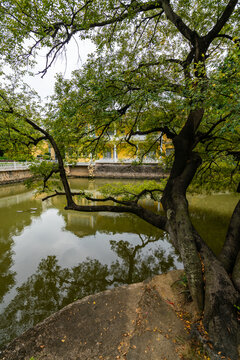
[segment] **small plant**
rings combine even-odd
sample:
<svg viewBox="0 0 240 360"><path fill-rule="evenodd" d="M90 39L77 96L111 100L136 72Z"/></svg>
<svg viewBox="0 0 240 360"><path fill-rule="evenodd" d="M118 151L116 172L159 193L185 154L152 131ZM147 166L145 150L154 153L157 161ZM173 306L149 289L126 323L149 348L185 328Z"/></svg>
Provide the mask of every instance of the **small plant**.
<svg viewBox="0 0 240 360"><path fill-rule="evenodd" d="M240 312L240 306L234 304L234 306L237 310L238 311Z"/></svg>
<svg viewBox="0 0 240 360"><path fill-rule="evenodd" d="M188 285L188 282L187 277L185 271L184 274L177 280L171 285L173 286L174 284L178 284L183 288L184 288L180 293L185 295L187 301L191 301L192 300L190 292Z"/></svg>
<svg viewBox="0 0 240 360"><path fill-rule="evenodd" d="M188 283L186 274L184 271L184 273L180 278L178 281L180 284L186 288L188 287Z"/></svg>
<svg viewBox="0 0 240 360"><path fill-rule="evenodd" d="M235 309L236 307L237 313L237 318L239 322L240 320L240 306L239 306L235 304L234 305Z"/></svg>

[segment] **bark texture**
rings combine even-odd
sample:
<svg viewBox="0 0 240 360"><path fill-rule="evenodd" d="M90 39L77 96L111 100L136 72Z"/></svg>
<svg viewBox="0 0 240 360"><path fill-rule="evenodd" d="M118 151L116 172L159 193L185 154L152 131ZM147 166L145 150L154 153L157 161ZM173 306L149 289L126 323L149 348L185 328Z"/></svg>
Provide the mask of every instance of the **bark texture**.
<svg viewBox="0 0 240 360"><path fill-rule="evenodd" d="M203 288L202 269L200 260L196 246L195 240L192 231L191 232L192 227L191 223L189 219L187 208L187 203L186 199L181 199L181 197L178 197L167 210L167 219L168 217L167 227L170 233L173 240L173 243L177 245L177 248L180 253L183 262L187 277L190 291L197 312L201 312L203 309Z"/></svg>
<svg viewBox="0 0 240 360"><path fill-rule="evenodd" d="M223 266L197 233L195 231L196 241L204 266L205 290L205 301L203 317L203 321L205 328L209 335L210 340L216 351L228 357L232 360L236 360L239 359L240 329L237 311L236 307L240 300L238 291L235 288L228 274Z"/></svg>
<svg viewBox="0 0 240 360"><path fill-rule="evenodd" d="M219 260L221 261L225 268L227 272L229 272L233 271L237 256L240 250L240 200L234 210L234 211L229 225L225 243L219 256Z"/></svg>

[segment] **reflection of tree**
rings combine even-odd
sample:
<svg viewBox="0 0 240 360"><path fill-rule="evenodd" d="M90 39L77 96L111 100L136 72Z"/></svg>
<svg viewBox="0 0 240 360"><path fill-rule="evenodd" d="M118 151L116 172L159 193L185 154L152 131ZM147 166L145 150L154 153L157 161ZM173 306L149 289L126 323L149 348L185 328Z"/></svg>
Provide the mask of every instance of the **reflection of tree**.
<svg viewBox="0 0 240 360"><path fill-rule="evenodd" d="M97 232L109 234L115 234L128 233L137 234L141 233L149 236L156 235L160 239L165 236L164 232L132 214L103 213L89 213L83 212L80 217L78 213L74 212L70 212L63 210L64 204L64 199L60 197L59 198L55 198L51 199L52 204L59 210L59 214L64 217L65 223L65 230L72 232L79 237L82 237L87 235L96 234Z"/></svg>
<svg viewBox="0 0 240 360"><path fill-rule="evenodd" d="M63 283L61 279L66 271L65 269L61 269L57 262L56 257L50 256L41 261L35 274L29 277L27 281L20 286L17 290L17 294L6 309L4 313L0 316L1 328L1 333L0 333L2 344L25 330L34 324L46 317L60 307L63 295Z"/></svg>
<svg viewBox="0 0 240 360"><path fill-rule="evenodd" d="M0 190L0 198L5 198L11 196L27 193L26 186L22 183L18 183L16 187L16 185L13 186L12 184L8 185L2 185L1 183Z"/></svg>
<svg viewBox="0 0 240 360"><path fill-rule="evenodd" d="M173 254L166 255L166 252L160 247L154 250L148 255L142 255L141 250L149 244L158 240L158 238L154 237L148 237L138 234L141 240L141 244L134 247L129 242L121 240L122 241L110 241L112 250L122 259L122 263L118 260L111 265L110 269L110 273L113 279L113 281L119 284L124 283L130 284L130 283L142 281L147 278L153 275L168 271L171 268L175 268L174 263L174 259Z"/></svg>
<svg viewBox="0 0 240 360"><path fill-rule="evenodd" d="M17 294L5 310L4 314L0 316L0 320L2 327L0 334L2 345L28 328L40 321L69 303L75 300L120 284L127 284L138 281L141 281L152 275L167 271L171 269L175 268L174 260L177 256L173 253L166 255L164 250L159 246L153 250L149 250L148 255L142 255L142 250L149 244L158 240L153 237L142 236L140 245L133 246L128 241L111 241L111 249L120 257L109 266L102 264L97 259L89 259L70 269L61 268L55 256L49 256L41 261L35 274L29 277L27 281L17 289Z"/></svg>
<svg viewBox="0 0 240 360"><path fill-rule="evenodd" d="M25 227L30 225L34 217L39 216L42 206L40 202L34 198L31 192L24 190L23 186L4 186L0 192L0 217L1 221L0 236L0 301L1 303L4 297L15 283L15 273L11 269L13 262L12 258L13 254L12 248L14 244L13 237L19 235ZM19 194L15 195L19 188ZM34 213L31 212L34 207ZM6 197L2 197L4 193Z"/></svg>
<svg viewBox="0 0 240 360"><path fill-rule="evenodd" d="M0 242L0 247L1 251L0 254L0 302L2 302L4 296L10 289L15 283L15 273L10 270L12 263L12 254L11 247L13 242L11 241L7 241L9 242Z"/></svg>

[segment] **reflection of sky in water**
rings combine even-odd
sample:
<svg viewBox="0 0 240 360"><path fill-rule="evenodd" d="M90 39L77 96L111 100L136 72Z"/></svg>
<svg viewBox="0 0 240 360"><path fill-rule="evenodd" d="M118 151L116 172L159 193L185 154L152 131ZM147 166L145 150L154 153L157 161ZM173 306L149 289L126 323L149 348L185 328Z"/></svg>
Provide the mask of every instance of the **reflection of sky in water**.
<svg viewBox="0 0 240 360"><path fill-rule="evenodd" d="M131 221L132 215L120 214L102 213L98 222L98 214L69 213L55 208L48 208L53 205L49 204L43 206L44 210L38 214L34 214L25 209L21 214L21 207L17 209L16 219L21 220L21 217L31 217L31 223L23 229L19 235L11 237L14 242L13 249L13 265L11 270L15 272L16 286L4 297L4 306L14 297L16 287L21 285L29 276L35 272L40 261L50 255L56 255L59 261L60 267L71 267L76 265L85 260L87 257L98 260L103 264L109 265L118 258L115 252L111 250L110 240L120 241L119 240L129 241L134 246L142 242L138 234L130 233L129 228L133 227L133 232L136 227ZM171 250L171 245L165 240L149 244L143 249L144 254L160 246L165 250L167 255ZM112 230L101 229L101 225L103 217L113 226ZM140 220L142 228L146 228L146 232L149 233L149 225ZM117 233L119 219L121 222L121 233ZM22 199L29 198L24 193ZM40 200L34 200L40 205L42 205ZM176 262L176 267L181 267L180 263ZM126 233L123 225L125 222L127 231ZM19 204L19 195L16 202ZM105 227L109 226L107 221ZM89 235L85 235L88 230ZM98 227L100 223L100 230Z"/></svg>
<svg viewBox="0 0 240 360"><path fill-rule="evenodd" d="M105 263L110 263L114 256L113 252L110 249L109 240L117 237L98 233L94 236L86 236L82 238L77 237L76 235L69 231L64 231L65 225L64 217L60 216L57 209L48 209L38 218L34 220L31 226L25 229L20 236L14 238L15 244L13 249L15 253L14 260L14 265L13 269L18 272L17 279L19 281L23 281L36 270L37 266L41 259L46 257L49 255L56 255L59 260L59 264L63 267L68 267L73 266L82 261L88 256L99 260ZM129 238L127 234L125 238Z"/></svg>
<svg viewBox="0 0 240 360"><path fill-rule="evenodd" d="M116 260L117 256L111 249L109 242L111 240L124 240L128 241L133 245L141 244L138 234L127 233L117 234L111 234L111 228L108 234L97 231L95 235L85 236L80 238L70 231L65 231L65 222L63 216L59 215L58 209L49 209L42 213L39 218L35 218L30 226L24 229L20 236L14 236L14 265L12 269L17 272L16 280L20 282L24 281L30 275L34 273L40 260L50 255L56 255L59 260L59 264L63 267L70 267L76 265L80 262L84 261L87 257L98 259L102 263L110 265L113 260ZM172 246L165 240L160 242L162 247L168 253ZM155 247L159 246L159 240L155 244L151 243L146 246L144 250L148 250ZM79 212L78 217L82 216Z"/></svg>

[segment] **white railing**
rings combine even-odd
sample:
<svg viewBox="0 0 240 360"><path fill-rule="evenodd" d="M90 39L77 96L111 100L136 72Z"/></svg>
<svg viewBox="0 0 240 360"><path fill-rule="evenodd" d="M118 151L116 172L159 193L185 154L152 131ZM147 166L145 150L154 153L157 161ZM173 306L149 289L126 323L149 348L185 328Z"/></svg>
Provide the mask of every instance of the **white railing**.
<svg viewBox="0 0 240 360"><path fill-rule="evenodd" d="M19 162L13 161L11 162L0 162L0 171L9 171L22 170L26 170L30 168L31 162ZM97 160L94 162L78 162L74 165L81 166L88 166L91 164L95 165L97 163L110 163L108 164L116 163L131 164L133 160L134 159L126 159L123 161L118 160L120 159L115 159L104 158ZM148 158L144 159L143 163L154 164L155 164L160 162L155 159L151 158ZM53 162L57 162L54 160L50 161ZM66 165L70 165L72 164L68 164Z"/></svg>
<svg viewBox="0 0 240 360"><path fill-rule="evenodd" d="M87 166L90 164L94 165L98 163L106 163L110 164L114 163L127 164L132 164L134 160L137 161L139 160L137 159L130 158L128 159L122 159L114 158L116 159L110 158L102 158L94 161L78 162L77 162L73 165L80 166ZM159 159L147 157L148 158L143 159L143 164L157 164L161 163L161 159ZM72 164L67 164L70 165Z"/></svg>
<svg viewBox="0 0 240 360"><path fill-rule="evenodd" d="M109 158L105 157L107 158L103 158L96 160L95 159L95 163L115 163L120 162L117 158L113 159L114 158Z"/></svg>
<svg viewBox="0 0 240 360"><path fill-rule="evenodd" d="M21 170L25 170L29 168L30 164L31 163L25 162L18 162L14 161L12 162L0 162L0 171L8 171Z"/></svg>

